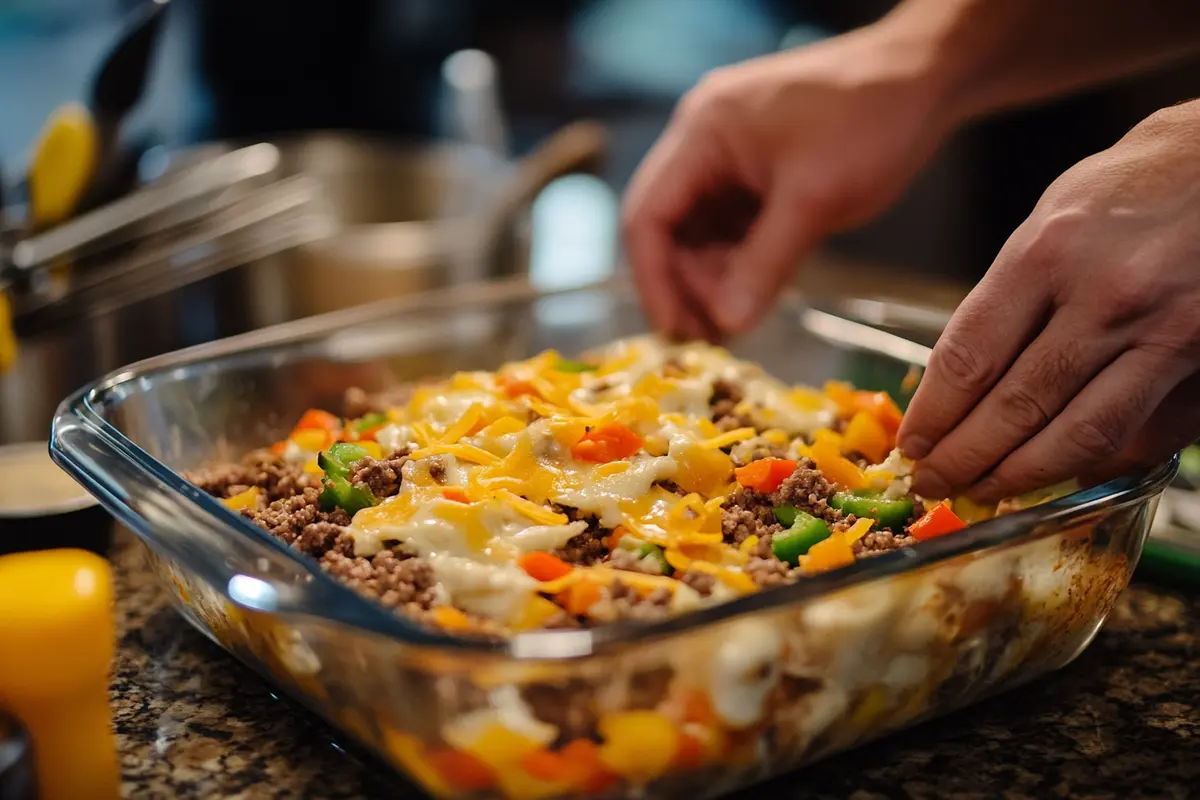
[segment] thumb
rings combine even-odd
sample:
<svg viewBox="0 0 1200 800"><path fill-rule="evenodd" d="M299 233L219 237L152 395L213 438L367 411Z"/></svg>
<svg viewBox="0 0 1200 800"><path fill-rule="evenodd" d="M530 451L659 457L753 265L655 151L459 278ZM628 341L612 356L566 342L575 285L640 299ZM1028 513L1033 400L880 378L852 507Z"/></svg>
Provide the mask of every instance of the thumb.
<svg viewBox="0 0 1200 800"><path fill-rule="evenodd" d="M794 192L776 188L769 196L741 244L730 253L718 295L714 299L713 318L724 333L739 333L749 328L771 308L777 296L790 279L798 262L814 244L817 233Z"/></svg>

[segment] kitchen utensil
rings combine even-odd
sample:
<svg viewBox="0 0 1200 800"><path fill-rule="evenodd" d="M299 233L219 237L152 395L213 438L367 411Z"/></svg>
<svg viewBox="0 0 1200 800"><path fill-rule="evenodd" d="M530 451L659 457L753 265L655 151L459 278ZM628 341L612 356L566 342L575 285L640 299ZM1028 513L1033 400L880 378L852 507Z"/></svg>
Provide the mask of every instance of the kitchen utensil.
<svg viewBox="0 0 1200 800"><path fill-rule="evenodd" d="M32 752L27 731L12 717L0 709L0 800L37 800Z"/></svg>
<svg viewBox="0 0 1200 800"><path fill-rule="evenodd" d="M655 623L524 633L503 641L466 640L418 626L338 584L317 565L184 481L178 472L231 458L281 437L308 406L335 409L347 385L377 391L434 372L488 368L551 347L569 355L645 328L632 290L620 283L543 295L516 281L459 287L333 313L136 364L68 398L55 420L54 456L147 544L153 567L188 620L436 795L454 793L435 765L459 756L486 732L494 746L479 751L499 776L486 796L524 796L533 784L520 761L529 748L571 738L570 715L540 724L529 719L531 698L544 698L547 708L603 716L624 762L644 756L651 782L635 777L609 784L608 796L713 797L986 696L1067 664L1089 645L1137 562L1157 499L1176 469L1172 463L798 583ZM912 364L927 360L929 349L809 304L790 292L773 315L731 349L786 380L812 383L853 373L877 376L873 389L898 385ZM717 743L686 762L673 762L679 731L658 707L666 695L694 710L698 734ZM950 619L938 614L937 597L974 597L971 614ZM510 733L527 719L536 741Z"/></svg>
<svg viewBox="0 0 1200 800"><path fill-rule="evenodd" d="M115 644L112 577L108 562L95 554L76 550L55 550L0 556L0 706L12 712L28 732L32 744L39 800L72 800L118 798L118 763L108 696L108 680Z"/></svg>
<svg viewBox="0 0 1200 800"><path fill-rule="evenodd" d="M94 499L50 460L47 445L42 442L0 446L0 556L16 552L65 548L83 549L103 555L112 541L113 520Z"/></svg>

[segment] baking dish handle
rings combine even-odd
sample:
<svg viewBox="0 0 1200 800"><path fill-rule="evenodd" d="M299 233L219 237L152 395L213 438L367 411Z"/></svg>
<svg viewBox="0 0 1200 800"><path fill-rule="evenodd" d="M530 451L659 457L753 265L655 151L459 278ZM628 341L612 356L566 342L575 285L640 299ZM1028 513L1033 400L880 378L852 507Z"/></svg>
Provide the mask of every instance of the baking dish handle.
<svg viewBox="0 0 1200 800"><path fill-rule="evenodd" d="M309 615L315 614L369 630L393 629L399 623L410 637L420 630L378 612L348 590L321 575L318 566L294 558L282 543L269 538L245 519L224 520L225 511L219 502L182 479L122 437L87 407L86 397L80 396L74 404L69 400L62 405L52 427L50 450L52 459L93 494L110 513L164 559L187 566L190 572L234 603L270 613ZM231 535L230 526L245 525L246 535Z"/></svg>

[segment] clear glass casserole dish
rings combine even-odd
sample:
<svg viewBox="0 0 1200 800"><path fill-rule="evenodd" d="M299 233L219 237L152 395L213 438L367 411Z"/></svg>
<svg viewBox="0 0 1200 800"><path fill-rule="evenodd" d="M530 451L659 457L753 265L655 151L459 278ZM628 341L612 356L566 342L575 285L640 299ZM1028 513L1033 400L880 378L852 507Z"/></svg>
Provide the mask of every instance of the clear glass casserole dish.
<svg viewBox="0 0 1200 800"><path fill-rule="evenodd" d="M551 347L568 355L643 330L634 296L621 283L543 294L518 281L383 302L152 359L110 376L65 401L54 422L53 457L145 542L148 557L185 617L224 648L386 759L431 794L447 797L714 797L992 694L1069 663L1092 640L1136 566L1160 494L1175 473L1175 462L815 577L658 622L625 622L593 629L523 632L506 641L471 641L421 628L365 599L180 477L180 472L225 460L279 438L307 407L337 408L348 385L376 392L400 382L461 369L486 369ZM789 295L774 315L730 349L787 381L812 383L837 376L864 388L896 390L910 367L927 359L928 349Z"/></svg>

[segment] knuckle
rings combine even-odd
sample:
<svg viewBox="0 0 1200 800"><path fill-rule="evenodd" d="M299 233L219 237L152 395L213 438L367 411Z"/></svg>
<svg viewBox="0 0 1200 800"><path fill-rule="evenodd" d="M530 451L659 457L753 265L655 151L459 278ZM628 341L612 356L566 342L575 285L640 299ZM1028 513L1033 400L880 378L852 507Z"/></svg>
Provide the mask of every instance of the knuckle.
<svg viewBox="0 0 1200 800"><path fill-rule="evenodd" d="M1045 213L1023 234L1027 237L1022 249L1022 260L1027 267L1042 269L1056 265L1067 258L1084 224L1085 216L1083 212L1077 209L1054 210Z"/></svg>
<svg viewBox="0 0 1200 800"><path fill-rule="evenodd" d="M1039 393L1028 386L1015 382L1011 385L1005 386L1000 395L1000 414L1011 426L1024 431L1040 430L1048 424L1051 415Z"/></svg>
<svg viewBox="0 0 1200 800"><path fill-rule="evenodd" d="M1103 313L1104 320L1112 327L1142 316L1157 304L1159 297L1159 288L1155 269L1135 266L1125 269L1104 290L1105 299Z"/></svg>
<svg viewBox="0 0 1200 800"><path fill-rule="evenodd" d="M1084 456L1091 458L1105 458L1118 452L1120 448L1120 423L1113 419L1102 415L1094 418L1085 418L1074 421L1066 431L1067 441L1073 449Z"/></svg>
<svg viewBox="0 0 1200 800"><path fill-rule="evenodd" d="M942 336L937 344L931 359L943 375L944 380L953 388L960 391L969 391L976 390L986 385L993 369L990 360L982 350L958 336Z"/></svg>

